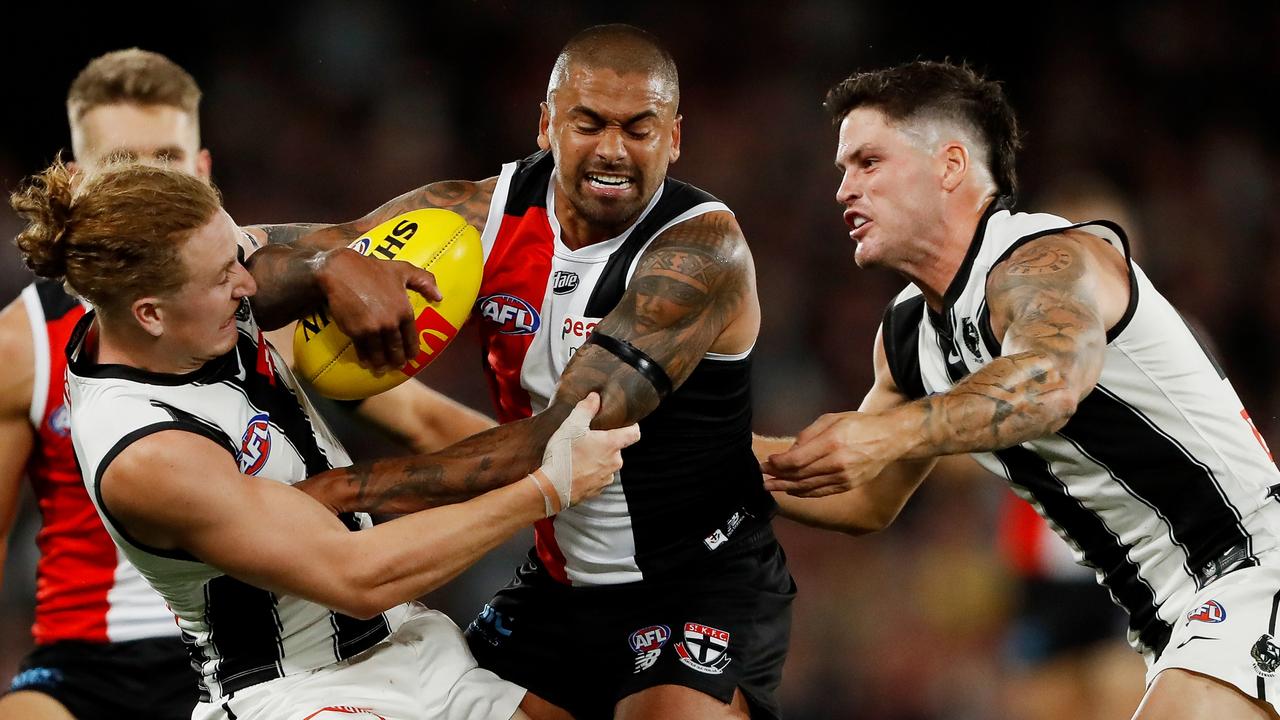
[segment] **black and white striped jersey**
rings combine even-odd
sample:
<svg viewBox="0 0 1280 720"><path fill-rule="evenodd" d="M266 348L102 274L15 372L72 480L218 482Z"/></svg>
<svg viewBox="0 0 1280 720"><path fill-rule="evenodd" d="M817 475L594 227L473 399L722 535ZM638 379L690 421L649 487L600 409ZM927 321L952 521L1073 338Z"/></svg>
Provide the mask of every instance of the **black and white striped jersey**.
<svg viewBox="0 0 1280 720"><path fill-rule="evenodd" d="M191 432L210 439L234 457L243 473L289 484L350 462L347 454L311 406L287 368L259 330L246 302L237 317L238 339L235 349L188 374L161 374L120 365L96 364L84 348L95 340L92 311L79 321L68 345L67 391L74 447L91 498L116 544L173 611L201 678L201 700L211 701L264 681L329 665L372 647L391 633L404 615L404 605L369 620L356 620L301 598L273 593L231 578L185 552L152 548L132 539L103 506L100 483L107 467L128 445L154 433L169 430ZM344 515L343 520L353 532L370 523L366 515Z"/></svg>
<svg viewBox="0 0 1280 720"><path fill-rule="evenodd" d="M1180 315L1130 259L1127 242L1120 227L1105 221L1078 224L1047 214L1014 214L995 204L985 213L960 269L945 293L941 312L934 312L914 285L895 297L884 317L883 334L890 368L897 386L912 398L945 391L1001 353L992 333L985 294L989 270L1027 242L1072 227L1107 240L1126 256L1130 274L1130 303L1122 319L1108 333L1104 367L1096 386L1061 431L1014 447L974 456L983 466L1008 480L1016 492L1033 504L1130 615L1130 643L1159 655L1179 614L1206 580L1232 567L1257 564L1259 555L1277 545L1272 527L1280 527L1280 506L1269 493L1280 478L1269 452L1223 372Z"/></svg>

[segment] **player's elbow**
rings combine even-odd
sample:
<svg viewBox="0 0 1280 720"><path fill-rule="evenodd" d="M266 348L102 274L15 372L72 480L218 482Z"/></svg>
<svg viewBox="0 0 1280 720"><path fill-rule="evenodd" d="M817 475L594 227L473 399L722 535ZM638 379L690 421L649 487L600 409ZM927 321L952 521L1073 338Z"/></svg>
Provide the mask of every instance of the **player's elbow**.
<svg viewBox="0 0 1280 720"><path fill-rule="evenodd" d="M1043 416L1046 427L1046 434L1056 432L1066 425L1076 412L1079 405L1079 399L1075 392L1065 387L1059 390L1048 393L1043 397L1042 410Z"/></svg>

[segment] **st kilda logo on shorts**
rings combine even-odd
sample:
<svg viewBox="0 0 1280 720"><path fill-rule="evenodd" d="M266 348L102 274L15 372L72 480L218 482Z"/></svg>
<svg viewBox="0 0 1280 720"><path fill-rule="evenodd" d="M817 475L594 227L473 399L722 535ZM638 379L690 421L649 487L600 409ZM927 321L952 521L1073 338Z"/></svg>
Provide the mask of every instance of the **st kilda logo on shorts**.
<svg viewBox="0 0 1280 720"><path fill-rule="evenodd" d="M1274 677L1280 664L1280 648L1275 644L1273 635L1263 633L1251 648L1251 656L1253 660L1253 668L1258 675L1269 678Z"/></svg>
<svg viewBox="0 0 1280 720"><path fill-rule="evenodd" d="M248 475L255 475L263 469L269 456L271 448L271 434L269 422L269 415L265 413L259 413L251 418L242 436L241 446L237 454L237 460L241 472Z"/></svg>
<svg viewBox="0 0 1280 720"><path fill-rule="evenodd" d="M634 673L639 673L652 667L657 661L663 648L671 635L670 628L665 625L652 625L634 631L628 638L628 643L632 651L636 653Z"/></svg>
<svg viewBox="0 0 1280 720"><path fill-rule="evenodd" d="M684 624L683 640L675 646L680 662L697 671L708 674L721 674L731 660L727 653L731 633L692 622Z"/></svg>
<svg viewBox="0 0 1280 720"><path fill-rule="evenodd" d="M1226 612L1224 607L1215 600L1211 600L1190 611L1187 615L1187 623L1194 621L1215 624L1223 622L1226 618Z"/></svg>
<svg viewBox="0 0 1280 720"><path fill-rule="evenodd" d="M579 277L577 273L566 271L557 271L553 274L552 281L553 294L562 295L571 293L579 286Z"/></svg>

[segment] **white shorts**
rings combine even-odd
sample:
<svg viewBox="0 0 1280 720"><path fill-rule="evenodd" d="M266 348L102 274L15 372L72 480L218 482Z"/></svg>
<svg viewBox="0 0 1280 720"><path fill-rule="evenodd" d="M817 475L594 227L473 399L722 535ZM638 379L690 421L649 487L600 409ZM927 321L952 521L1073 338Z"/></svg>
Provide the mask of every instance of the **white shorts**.
<svg viewBox="0 0 1280 720"><path fill-rule="evenodd" d="M272 680L234 693L231 697L212 703L198 703L192 715L193 720L402 720L434 718L445 720L510 720L525 694L525 689L501 679L489 671L478 668L458 628L445 614L414 605L403 624L386 640L356 657L319 669Z"/></svg>
<svg viewBox="0 0 1280 720"><path fill-rule="evenodd" d="M1146 679L1148 687L1160 671L1172 668L1184 669L1215 678L1234 686L1246 695L1267 702L1275 709L1280 691L1280 639L1277 635L1280 605L1280 567L1251 567L1234 571L1215 581L1199 592L1181 615L1159 660L1153 663L1150 656L1146 657L1148 667Z"/></svg>

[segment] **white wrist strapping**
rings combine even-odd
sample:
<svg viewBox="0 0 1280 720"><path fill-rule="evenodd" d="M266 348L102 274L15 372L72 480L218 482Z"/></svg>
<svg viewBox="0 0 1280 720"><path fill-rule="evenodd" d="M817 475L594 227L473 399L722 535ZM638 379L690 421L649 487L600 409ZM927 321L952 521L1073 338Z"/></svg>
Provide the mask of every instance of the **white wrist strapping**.
<svg viewBox="0 0 1280 720"><path fill-rule="evenodd" d="M549 440L544 452L543 464L539 470L552 486L559 499L559 512L571 506L573 473L572 460L573 443L588 434L592 415L576 406L570 414ZM548 493L543 490L544 498ZM548 509L551 504L548 497Z"/></svg>

